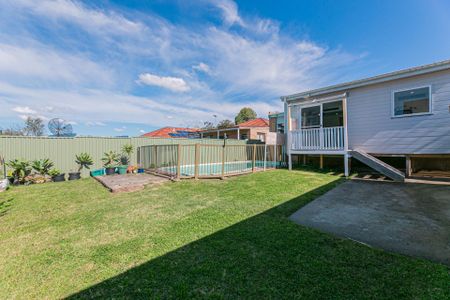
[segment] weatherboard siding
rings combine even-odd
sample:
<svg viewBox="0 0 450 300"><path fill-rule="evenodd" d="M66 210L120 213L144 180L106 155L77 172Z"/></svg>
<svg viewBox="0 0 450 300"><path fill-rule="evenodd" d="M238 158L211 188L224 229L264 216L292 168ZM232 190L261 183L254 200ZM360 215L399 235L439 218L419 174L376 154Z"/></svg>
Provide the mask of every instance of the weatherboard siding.
<svg viewBox="0 0 450 300"><path fill-rule="evenodd" d="M450 154L450 114L449 110L450 100L450 69L434 73L353 89L348 91L348 132L350 149L359 149L370 153L389 154ZM432 115L414 116L392 118L392 92L395 90L413 88L421 86L431 86L432 102Z"/></svg>

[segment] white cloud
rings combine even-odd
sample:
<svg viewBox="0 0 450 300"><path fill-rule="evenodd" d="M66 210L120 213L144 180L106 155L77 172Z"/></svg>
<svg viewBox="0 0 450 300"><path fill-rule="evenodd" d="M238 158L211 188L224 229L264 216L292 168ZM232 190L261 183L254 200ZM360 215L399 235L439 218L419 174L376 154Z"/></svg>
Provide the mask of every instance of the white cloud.
<svg viewBox="0 0 450 300"><path fill-rule="evenodd" d="M177 92L186 92L190 90L190 88L186 82L182 78L172 77L165 77L152 74L149 73L139 74L138 82L147 85L157 86Z"/></svg>
<svg viewBox="0 0 450 300"><path fill-rule="evenodd" d="M114 131L118 132L122 132L125 131L126 127L122 127L120 128L114 128Z"/></svg>
<svg viewBox="0 0 450 300"><path fill-rule="evenodd" d="M234 1L230 0L215 0L211 3L221 10L223 20L227 25L231 25L236 24L243 26L245 25L244 22L239 15L238 11L238 7L236 3Z"/></svg>
<svg viewBox="0 0 450 300"><path fill-rule="evenodd" d="M203 72L209 74L211 70L210 69L209 65L206 64L202 62L201 62L198 64L193 66L192 68L195 70Z"/></svg>
<svg viewBox="0 0 450 300"><path fill-rule="evenodd" d="M12 111L23 114L36 114L37 112L29 107L27 106L23 107L21 106L17 106L12 109Z"/></svg>
<svg viewBox="0 0 450 300"><path fill-rule="evenodd" d="M85 123L85 125L90 127L93 126L106 126L106 124L102 122L98 121L89 121Z"/></svg>
<svg viewBox="0 0 450 300"><path fill-rule="evenodd" d="M142 129L139 129L139 133L144 134L146 133L146 131Z"/></svg>
<svg viewBox="0 0 450 300"><path fill-rule="evenodd" d="M219 13L223 24L216 27L207 22L189 25L174 24L160 17L139 11L132 14L105 6L100 9L90 2L61 0L53 1L18 0L5 3L17 10L0 16L11 16L9 23L0 18L0 27L5 29L0 32L0 63L0 118L11 117L13 107L29 107L38 115L49 117L60 117L91 126L106 126L111 121L147 124L156 127L168 125L175 126L194 124L213 119L212 114L218 114L217 119L232 119L242 106L249 106L255 109L259 116L265 117L268 112L282 109L279 96L315 87L329 82L340 74L346 74L338 69L355 61L354 57L339 49L329 49L312 41L292 36L282 30L278 21L240 14L237 4L230 0L225 1L205 0L209 5L205 11ZM135 82L163 89L142 89L135 91ZM15 28L9 24L16 24L21 34L7 33ZM39 33L37 28L45 28L45 38ZM152 98L147 97L142 93L151 92ZM30 112L14 112L27 116ZM167 78L156 74L170 74ZM153 73L141 73L151 69ZM142 96L133 96L136 91ZM200 76L202 72L211 76ZM176 96L171 92L180 92Z"/></svg>
<svg viewBox="0 0 450 300"><path fill-rule="evenodd" d="M111 11L105 11L86 6L77 1L63 0L58 0L54 1L50 0L42 0L38 1L32 0L14 0L13 5L30 13L38 15L53 20L62 20L76 24L76 25L85 29L91 33L94 32L102 33L106 32L116 34L127 34L140 33L144 31L145 27L142 23L133 21Z"/></svg>
<svg viewBox="0 0 450 300"><path fill-rule="evenodd" d="M108 84L112 82L111 73L108 69L84 57L66 53L61 53L43 45L18 46L5 44L0 43L0 76L5 78L8 76L20 76L22 79L27 78L36 78L40 81L46 81L51 80L57 82L65 82L79 84L86 84L97 83Z"/></svg>

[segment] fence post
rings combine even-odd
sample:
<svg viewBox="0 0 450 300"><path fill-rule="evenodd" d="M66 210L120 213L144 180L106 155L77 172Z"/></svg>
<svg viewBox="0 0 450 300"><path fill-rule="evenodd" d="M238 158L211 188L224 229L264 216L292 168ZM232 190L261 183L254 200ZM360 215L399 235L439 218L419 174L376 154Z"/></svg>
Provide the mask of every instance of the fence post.
<svg viewBox="0 0 450 300"><path fill-rule="evenodd" d="M194 171L194 178L197 179L199 178L199 168L200 150L200 144L196 143L198 144L195 144L195 154Z"/></svg>
<svg viewBox="0 0 450 300"><path fill-rule="evenodd" d="M267 144L265 144L264 147L264 168L263 166L264 171L266 171L266 167L267 155Z"/></svg>
<svg viewBox="0 0 450 300"><path fill-rule="evenodd" d="M273 154L274 152L273 156L274 155L273 159L274 163L274 168L277 168L277 144L273 145L274 146L274 150Z"/></svg>
<svg viewBox="0 0 450 300"><path fill-rule="evenodd" d="M177 173L176 175L178 180L180 180L181 176L180 172L181 170L181 144L178 144L177 151Z"/></svg>
<svg viewBox="0 0 450 300"><path fill-rule="evenodd" d="M253 144L253 150L252 165L252 172L255 172L256 171L255 167L256 159L256 144Z"/></svg>
<svg viewBox="0 0 450 300"><path fill-rule="evenodd" d="M225 157L226 147L227 146L223 145L222 158L222 172L221 179L224 179L225 177L225 161L226 155Z"/></svg>
<svg viewBox="0 0 450 300"><path fill-rule="evenodd" d="M155 168L157 171L159 166L158 165L158 145L155 145Z"/></svg>

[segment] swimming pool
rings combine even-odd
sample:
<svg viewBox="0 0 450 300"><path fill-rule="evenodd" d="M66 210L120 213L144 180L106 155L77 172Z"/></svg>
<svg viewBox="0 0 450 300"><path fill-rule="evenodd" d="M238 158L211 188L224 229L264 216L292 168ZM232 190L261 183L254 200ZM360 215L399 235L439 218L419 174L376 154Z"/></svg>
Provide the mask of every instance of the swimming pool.
<svg viewBox="0 0 450 300"><path fill-rule="evenodd" d="M224 175L230 175L244 173L252 171L252 160L242 161L226 162L224 165ZM199 176L220 176L222 173L222 163L212 163L210 164L198 164L198 170ZM255 161L255 168L259 170L266 168L275 168L280 166L280 162L266 161ZM180 165L180 175L183 177L191 177L195 175L195 165ZM168 166L166 167L161 167L157 169L157 172L164 174L176 176L176 166Z"/></svg>

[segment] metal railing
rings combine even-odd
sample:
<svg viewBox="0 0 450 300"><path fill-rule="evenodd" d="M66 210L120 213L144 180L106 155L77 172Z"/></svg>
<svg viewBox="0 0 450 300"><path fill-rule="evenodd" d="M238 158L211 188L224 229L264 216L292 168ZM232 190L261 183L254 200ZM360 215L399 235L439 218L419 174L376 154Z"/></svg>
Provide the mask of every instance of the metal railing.
<svg viewBox="0 0 450 300"><path fill-rule="evenodd" d="M150 172L176 179L187 178L220 178L277 168L285 166L283 146L279 145L221 145L207 144L181 145L156 145L139 147L138 152L138 158L140 166Z"/></svg>
<svg viewBox="0 0 450 300"><path fill-rule="evenodd" d="M291 146L290 144L292 150L344 150L344 127L330 127L328 128L314 128L310 129L294 130L289 132L291 139Z"/></svg>

